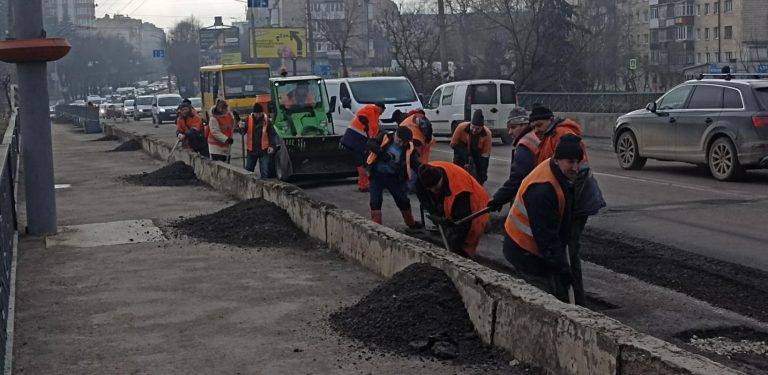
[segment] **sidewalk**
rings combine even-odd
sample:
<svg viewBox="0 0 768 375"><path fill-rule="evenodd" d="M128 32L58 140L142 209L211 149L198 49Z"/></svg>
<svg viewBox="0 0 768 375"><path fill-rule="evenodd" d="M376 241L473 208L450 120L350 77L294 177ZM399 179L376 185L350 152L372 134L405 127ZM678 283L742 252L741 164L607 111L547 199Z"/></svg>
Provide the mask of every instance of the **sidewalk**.
<svg viewBox="0 0 768 375"><path fill-rule="evenodd" d="M473 369L455 367L441 362L368 353L355 342L339 336L328 328L327 315L342 305L354 303L380 282L379 278L328 250L258 249L203 243L185 239L156 239L152 222L160 228L170 220L216 211L234 202L206 187L144 187L128 185L117 179L123 175L155 170L162 165L141 152L104 153L118 145L114 142L86 142L102 135L84 135L68 125L53 125L56 183L72 185L56 190L60 226L122 222L111 226L108 241L119 242L121 237L130 238L119 245L90 245L94 226L85 226L83 232L91 236L74 243L46 247L42 238L23 238L19 251L14 359L16 373L43 374L184 373L313 374L415 374L473 373ZM125 234L129 226L121 221L149 219L137 233ZM61 234L48 240L49 244L62 240Z"/></svg>

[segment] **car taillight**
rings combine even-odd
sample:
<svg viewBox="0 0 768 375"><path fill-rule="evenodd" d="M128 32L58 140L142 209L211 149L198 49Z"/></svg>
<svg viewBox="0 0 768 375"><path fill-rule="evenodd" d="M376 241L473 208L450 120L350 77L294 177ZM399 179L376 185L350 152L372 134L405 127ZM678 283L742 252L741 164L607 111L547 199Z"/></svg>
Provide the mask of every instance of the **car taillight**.
<svg viewBox="0 0 768 375"><path fill-rule="evenodd" d="M763 115L761 116L753 116L752 118L753 126L756 128L768 128L768 115Z"/></svg>

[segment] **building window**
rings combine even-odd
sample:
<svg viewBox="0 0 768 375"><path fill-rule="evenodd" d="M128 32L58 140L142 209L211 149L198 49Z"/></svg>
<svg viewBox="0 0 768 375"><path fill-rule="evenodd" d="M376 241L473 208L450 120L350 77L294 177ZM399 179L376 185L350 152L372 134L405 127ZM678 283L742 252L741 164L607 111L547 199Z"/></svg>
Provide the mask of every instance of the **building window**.
<svg viewBox="0 0 768 375"><path fill-rule="evenodd" d="M709 3L705 3L704 6L704 15L708 15L709 13Z"/></svg>
<svg viewBox="0 0 768 375"><path fill-rule="evenodd" d="M731 12L733 9L733 1L731 0L726 0L724 4L725 9L723 10L726 12Z"/></svg>
<svg viewBox="0 0 768 375"><path fill-rule="evenodd" d="M733 52L726 52L726 58L728 62L731 62L733 59Z"/></svg>
<svg viewBox="0 0 768 375"><path fill-rule="evenodd" d="M648 22L649 20L649 14L648 10L644 10L643 13L643 20L644 22Z"/></svg>
<svg viewBox="0 0 768 375"><path fill-rule="evenodd" d="M686 26L678 26L676 32L676 40L687 40L688 38L688 27Z"/></svg>
<svg viewBox="0 0 768 375"><path fill-rule="evenodd" d="M705 53L706 63L710 63L710 53L706 52L708 53Z"/></svg>
<svg viewBox="0 0 768 375"><path fill-rule="evenodd" d="M700 64L702 63L702 58L701 53L697 53L697 63Z"/></svg>
<svg viewBox="0 0 768 375"><path fill-rule="evenodd" d="M700 27L698 30L697 28L696 38L697 40L701 40L702 38L702 33Z"/></svg>
<svg viewBox="0 0 768 375"><path fill-rule="evenodd" d="M709 30L710 32L709 28L705 28L704 31L704 40L709 40L709 34L710 36Z"/></svg>
<svg viewBox="0 0 768 375"><path fill-rule="evenodd" d="M716 14L720 12L720 1L713 3L713 13Z"/></svg>
<svg viewBox="0 0 768 375"><path fill-rule="evenodd" d="M643 41L645 45L649 44L649 35L650 34L646 33L644 34L643 35Z"/></svg>
<svg viewBox="0 0 768 375"><path fill-rule="evenodd" d="M698 4L696 6L696 15L699 16L701 15L701 6L702 5Z"/></svg>
<svg viewBox="0 0 768 375"><path fill-rule="evenodd" d="M652 8L651 7L650 14L650 18L653 19L658 19L659 17L658 18L659 13L659 9L656 7Z"/></svg>
<svg viewBox="0 0 768 375"><path fill-rule="evenodd" d="M713 33L713 39L717 40L718 38L719 40L719 27L714 27L713 29L712 27Z"/></svg>
<svg viewBox="0 0 768 375"><path fill-rule="evenodd" d="M731 26L725 26L724 29L724 39L732 39L733 35L733 27Z"/></svg>

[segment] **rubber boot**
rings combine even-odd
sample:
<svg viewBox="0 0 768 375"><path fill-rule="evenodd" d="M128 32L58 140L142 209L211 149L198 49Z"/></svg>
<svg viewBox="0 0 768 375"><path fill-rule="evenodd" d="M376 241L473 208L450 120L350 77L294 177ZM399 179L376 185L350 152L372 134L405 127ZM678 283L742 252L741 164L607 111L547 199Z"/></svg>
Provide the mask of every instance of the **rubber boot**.
<svg viewBox="0 0 768 375"><path fill-rule="evenodd" d="M368 192L369 190L370 181L366 170L364 166L359 166L357 167L358 177L358 191L361 192Z"/></svg>
<svg viewBox="0 0 768 375"><path fill-rule="evenodd" d="M415 220L412 214L412 210L401 210L401 212L403 219L405 223L408 227L410 229L419 229L424 227L423 223L420 222Z"/></svg>
<svg viewBox="0 0 768 375"><path fill-rule="evenodd" d="M371 215L372 221L378 224L382 224L383 221L382 216L382 211L380 210L371 210Z"/></svg>

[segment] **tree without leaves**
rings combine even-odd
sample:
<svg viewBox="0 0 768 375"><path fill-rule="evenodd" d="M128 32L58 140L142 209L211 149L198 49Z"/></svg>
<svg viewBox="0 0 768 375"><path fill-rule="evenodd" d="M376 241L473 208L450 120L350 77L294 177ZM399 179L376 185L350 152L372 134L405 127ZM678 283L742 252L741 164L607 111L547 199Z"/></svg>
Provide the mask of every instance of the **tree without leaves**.
<svg viewBox="0 0 768 375"><path fill-rule="evenodd" d="M193 17L178 22L172 29L168 36L168 55L170 66L170 70L177 78L179 87L184 89L180 94L185 97L197 95L194 84L199 78L199 71L200 51L198 35L201 25L199 21Z"/></svg>
<svg viewBox="0 0 768 375"><path fill-rule="evenodd" d="M343 19L333 19L321 17L312 20L315 24L319 39L328 42L335 50L339 51L340 55L343 77L349 77L348 64L347 57L357 51L355 46L362 38L361 34L362 22L367 22L366 18L361 20L362 0L343 0L343 10L344 14Z"/></svg>

